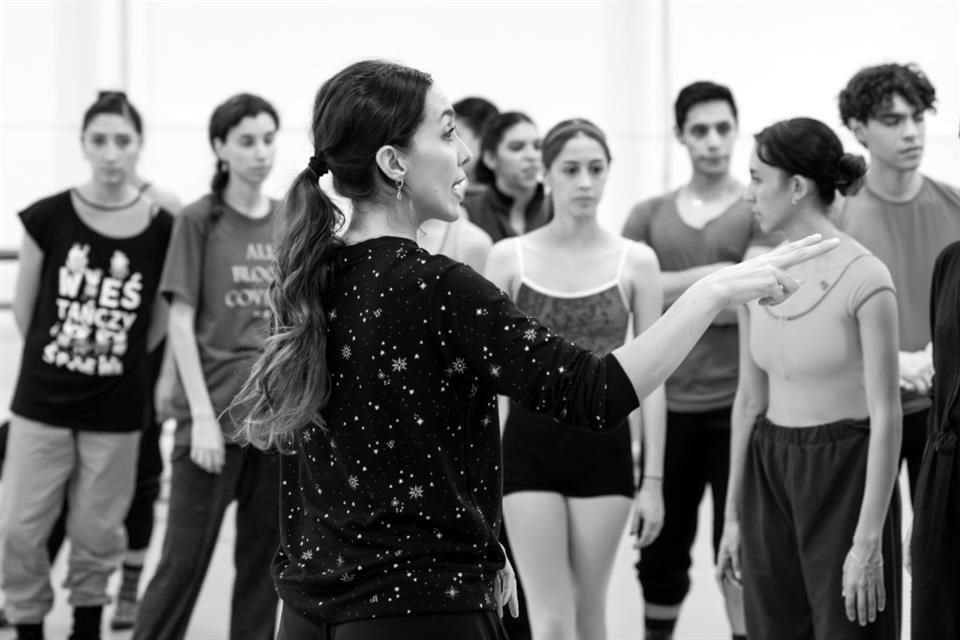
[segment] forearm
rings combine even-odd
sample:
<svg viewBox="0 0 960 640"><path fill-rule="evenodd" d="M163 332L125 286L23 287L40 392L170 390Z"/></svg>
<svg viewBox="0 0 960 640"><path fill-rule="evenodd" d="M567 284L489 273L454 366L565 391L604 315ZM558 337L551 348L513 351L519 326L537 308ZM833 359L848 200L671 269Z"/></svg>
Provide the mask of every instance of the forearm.
<svg viewBox="0 0 960 640"><path fill-rule="evenodd" d="M735 402L731 420L731 437L727 495L724 510L725 520L738 522L740 518L739 506L741 502L749 443L756 420L765 411L760 405L744 402Z"/></svg>
<svg viewBox="0 0 960 640"><path fill-rule="evenodd" d="M692 286L654 323L645 331L613 353L633 385L638 398L643 399L657 387L663 384L682 362L699 340L721 308L718 299L709 293L709 285L700 283Z"/></svg>
<svg viewBox="0 0 960 640"><path fill-rule="evenodd" d="M882 530L892 494L896 485L899 467L899 457L902 435L902 422L900 412L897 408L888 408L883 411L881 415L871 416L871 420L865 488L858 521L854 536L854 542L865 545L870 549L879 548Z"/></svg>
<svg viewBox="0 0 960 640"><path fill-rule="evenodd" d="M192 323L186 323L184 318L171 318L169 329L169 340L175 362L191 413L194 418L201 417L217 417L207 389L195 335Z"/></svg>
<svg viewBox="0 0 960 640"><path fill-rule="evenodd" d="M666 438L666 401L664 388L660 386L644 399L641 405L642 423L642 440L643 476L658 479L662 483L664 472L664 458Z"/></svg>

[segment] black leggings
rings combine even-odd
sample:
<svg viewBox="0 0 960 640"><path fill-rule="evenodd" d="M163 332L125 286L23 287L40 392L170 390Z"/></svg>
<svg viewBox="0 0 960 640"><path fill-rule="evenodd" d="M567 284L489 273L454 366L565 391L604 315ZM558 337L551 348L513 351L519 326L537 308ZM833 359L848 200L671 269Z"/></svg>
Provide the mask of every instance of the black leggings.
<svg viewBox="0 0 960 640"><path fill-rule="evenodd" d="M381 618L335 624L316 623L296 614L284 606L281 616L277 640L491 640L506 640L507 636L500 620L495 612L446 613Z"/></svg>

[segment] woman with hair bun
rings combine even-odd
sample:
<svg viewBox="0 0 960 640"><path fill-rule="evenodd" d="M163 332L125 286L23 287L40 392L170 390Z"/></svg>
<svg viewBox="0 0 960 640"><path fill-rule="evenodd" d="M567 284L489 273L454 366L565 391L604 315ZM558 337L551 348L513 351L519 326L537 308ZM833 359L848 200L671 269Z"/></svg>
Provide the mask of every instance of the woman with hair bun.
<svg viewBox="0 0 960 640"><path fill-rule="evenodd" d="M758 134L750 163L751 182L746 194L763 232L781 231L791 240L816 232L839 240L838 249L792 270L802 283L796 294L775 309L750 303L739 310L740 374L733 412L730 474L717 572L718 580L743 584L748 638L894 639L899 637L900 571L899 503L895 491L901 435L901 408L898 390L898 344L897 299L889 272L883 263L855 240L837 230L826 214L836 195L856 193L867 169L862 157L844 153L838 137L824 123L803 117L775 123Z"/></svg>

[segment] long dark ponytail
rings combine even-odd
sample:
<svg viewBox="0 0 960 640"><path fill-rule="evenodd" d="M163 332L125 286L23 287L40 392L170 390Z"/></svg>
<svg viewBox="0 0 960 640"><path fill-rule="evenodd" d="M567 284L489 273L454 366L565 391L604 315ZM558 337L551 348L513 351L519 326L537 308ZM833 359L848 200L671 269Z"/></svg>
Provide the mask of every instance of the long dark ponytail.
<svg viewBox="0 0 960 640"><path fill-rule="evenodd" d="M270 288L270 302L274 316L271 334L234 404L247 412L241 423L239 439L260 448L290 449L295 431L312 423L324 426L322 412L330 398L331 380L327 362L328 319L325 299L331 288L334 272L333 258L342 242L337 234L345 220L342 212L319 185L319 177L329 171L335 191L356 203L377 197L393 188L391 181L380 171L375 159L377 151L386 144L407 148L423 117L426 94L433 82L429 75L407 67L379 61L362 61L346 68L324 83L315 97L312 126L314 153L307 168L297 176L280 206L278 239L275 250L275 279Z"/></svg>

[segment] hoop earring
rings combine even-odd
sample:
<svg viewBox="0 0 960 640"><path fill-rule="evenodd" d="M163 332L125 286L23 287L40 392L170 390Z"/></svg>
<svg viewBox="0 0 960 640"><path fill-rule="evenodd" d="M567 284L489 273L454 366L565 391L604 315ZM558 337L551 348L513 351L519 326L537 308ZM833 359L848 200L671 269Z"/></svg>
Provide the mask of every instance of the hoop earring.
<svg viewBox="0 0 960 640"><path fill-rule="evenodd" d="M398 201L402 200L402 191L404 184L403 178L400 178L396 183L397 187L396 198Z"/></svg>

